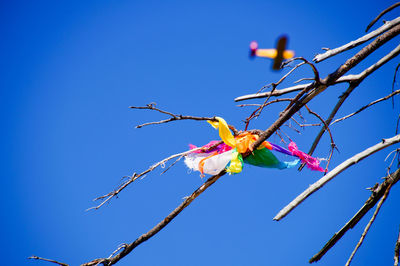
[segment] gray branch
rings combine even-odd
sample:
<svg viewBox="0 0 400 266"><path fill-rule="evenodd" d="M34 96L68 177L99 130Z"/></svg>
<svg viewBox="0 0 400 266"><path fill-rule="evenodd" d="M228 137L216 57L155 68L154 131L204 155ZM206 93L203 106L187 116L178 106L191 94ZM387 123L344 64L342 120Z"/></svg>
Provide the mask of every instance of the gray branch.
<svg viewBox="0 0 400 266"><path fill-rule="evenodd" d="M400 24L400 17L397 18L391 21L385 23L384 25L372 32L363 36L356 40L350 42L340 47L326 51L325 53L316 55L313 60L314 62L318 63L328 58L353 48L364 43L377 36L383 33L397 25Z"/></svg>
<svg viewBox="0 0 400 266"><path fill-rule="evenodd" d="M280 211L273 219L279 221L291 212L295 208L307 198L315 192L321 188L327 183L339 174L351 166L366 158L375 153L383 149L392 145L400 142L400 134L388 139L384 139L380 142L359 153L348 159L336 167L323 177L313 184L309 186L306 190L299 195L291 202Z"/></svg>

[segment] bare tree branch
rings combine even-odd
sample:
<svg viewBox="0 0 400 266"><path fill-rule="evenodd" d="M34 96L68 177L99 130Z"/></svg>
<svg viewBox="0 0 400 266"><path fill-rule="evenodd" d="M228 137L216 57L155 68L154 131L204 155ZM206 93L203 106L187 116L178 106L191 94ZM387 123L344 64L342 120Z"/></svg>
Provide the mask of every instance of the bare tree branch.
<svg viewBox="0 0 400 266"><path fill-rule="evenodd" d="M379 212L382 205L386 199L389 193L389 192L392 185L391 183L386 189L384 194L377 205L376 209L373 215L368 223L365 228L361 236L361 237L353 251L345 265L345 266L349 266L355 254L364 241L365 237L369 230L371 226Z"/></svg>
<svg viewBox="0 0 400 266"><path fill-rule="evenodd" d="M190 116L178 115L159 109L155 107L155 103L151 103L144 106L139 107L137 106L131 106L128 108L137 109L141 109L154 110L167 115L171 116L171 118L159 121L145 123L140 125L136 126L136 128L140 128L144 126L159 124L166 123L179 120L196 120L200 121L205 120L205 121L209 120L213 121L217 121L215 117L202 117Z"/></svg>
<svg viewBox="0 0 400 266"><path fill-rule="evenodd" d="M394 266L398 266L399 264L399 255L400 251L399 253L400 247L400 231L399 229L399 234L395 245L394 258Z"/></svg>
<svg viewBox="0 0 400 266"><path fill-rule="evenodd" d="M304 89L301 93L308 93L303 97L296 101L294 105L289 104L290 107L287 107L285 111L282 112L280 116L268 129L263 132L257 140L253 143L252 148L256 148L264 141L269 137L293 115L298 111L306 104L319 94L325 90L329 86L335 83L337 79L344 75L347 72L354 67L365 58L374 51L400 33L400 25L397 25L385 33L376 38L375 40L365 47L355 55L349 59L341 66L334 72L330 74L320 82L322 83L318 86L315 86L315 82L311 84L308 88Z"/></svg>
<svg viewBox="0 0 400 266"><path fill-rule="evenodd" d="M314 74L314 81L318 84L320 81L319 73L314 64L310 62L303 57L297 57L290 59L284 62L283 65L284 66L296 60L300 60L304 62L300 64L297 66L301 66L303 64L308 64L311 68ZM289 72L288 74L290 74Z"/></svg>
<svg viewBox="0 0 400 266"><path fill-rule="evenodd" d="M385 32L399 24L400 24L400 17L399 17L395 19L384 24L384 25L372 32L363 36L356 40L350 42L340 47L326 51L325 53L316 55L313 60L314 62L318 63L328 58L353 48L364 43L373 38Z"/></svg>
<svg viewBox="0 0 400 266"><path fill-rule="evenodd" d="M336 244L339 239L350 229L354 227L369 210L374 207L377 202L382 198L388 188L398 182L400 178L400 169L398 169L391 175L387 176L385 181L379 185L375 186L372 190L372 194L365 203L355 215L347 222L345 226L344 226L336 233L334 235L317 254L312 257L309 262L311 263L320 260L325 253L332 247Z"/></svg>
<svg viewBox="0 0 400 266"><path fill-rule="evenodd" d="M380 142L373 146L359 153L348 159L336 167L323 177L313 184L309 186L306 190L299 195L291 202L280 211L273 219L278 221L285 217L288 214L302 202L312 194L318 190L328 182L340 173L345 170L349 167L377 152L383 149L392 145L400 142L400 134L388 139L384 139Z"/></svg>
<svg viewBox="0 0 400 266"><path fill-rule="evenodd" d="M80 266L92 266L101 263L104 265L112 265L116 263L127 255L135 248L152 237L156 234L172 221L183 209L190 205L193 200L194 200L201 194L209 187L213 184L222 176L227 173L223 170L222 172L209 178L205 183L196 190L188 197L173 211L154 227L146 233L137 238L133 243L127 244L121 252L117 254L110 258L99 259L86 263L85 263Z"/></svg>
<svg viewBox="0 0 400 266"><path fill-rule="evenodd" d="M381 12L376 18L371 21L371 22L367 27L365 31L366 32L368 32L371 27L379 20L382 16L390 11L400 5L400 2L398 2L394 4Z"/></svg>
<svg viewBox="0 0 400 266"><path fill-rule="evenodd" d="M305 106L309 113L314 115L315 116L321 121L328 132L330 137L331 143L331 150L326 167L325 166L325 171L327 171L330 162L335 148L337 149L335 142L334 142L332 134L329 128L329 127L326 122L321 116L309 109L307 105L305 105Z"/></svg>
<svg viewBox="0 0 400 266"><path fill-rule="evenodd" d="M69 266L68 264L57 261L56 260L48 259L36 256L33 255L33 256L28 257L28 259L32 259L44 261L50 262L56 264L63 266Z"/></svg>
<svg viewBox="0 0 400 266"><path fill-rule="evenodd" d="M361 82L372 73L393 58L397 56L400 52L400 45L393 50L388 54L383 57L377 62L366 69L358 75L349 75L341 77L336 81L337 83L344 82L349 82L350 84L348 88L341 96L339 100L331 112L326 122L329 125L340 108L344 102L354 90L354 89L358 87ZM326 127L322 128L313 142L308 154L312 155L316 148L318 144L326 129ZM305 165L302 164L299 168L300 171Z"/></svg>
<svg viewBox="0 0 400 266"><path fill-rule="evenodd" d="M379 60L374 64L369 67L362 72L356 75L350 75L344 76L340 78L336 81L337 83L346 82L355 83L359 83L365 79L367 77L386 63L398 55L399 55L400 51L400 45L398 45L398 46Z"/></svg>
<svg viewBox="0 0 400 266"><path fill-rule="evenodd" d="M393 93L396 82L396 77L398 70L400 66L400 62L396 67L394 73L392 85L392 91ZM392 97L392 106L394 109L394 100Z"/></svg>
<svg viewBox="0 0 400 266"><path fill-rule="evenodd" d="M198 147L200 148L193 149L180 153L173 155L158 162L153 165L149 168L143 172L139 174L134 173L130 178L121 185L115 190L112 191L107 194L94 199L94 201L101 200L102 200L100 204L94 207L87 209L87 211L90 210L94 209L96 210L103 206L104 204L108 202L114 197L115 197L123 190L129 185L141 177L145 176L148 173L152 171L158 167L163 165L168 161L175 158L184 156L194 151L200 150L207 151L202 147ZM222 143L222 141L219 141L219 142L213 145L206 150L211 149L212 149Z"/></svg>
<svg viewBox="0 0 400 266"><path fill-rule="evenodd" d="M312 84L313 83L308 83L306 84L302 84L294 86L279 90L274 90L274 92L267 92L252 94L241 96L234 99L235 102L252 99L261 98L265 98L271 96L279 96L293 92L298 91L300 91Z"/></svg>
<svg viewBox="0 0 400 266"><path fill-rule="evenodd" d="M337 119L330 124L331 125L335 124L336 123L346 119L355 115L361 112L371 106L375 104L386 100L391 98L396 95L400 93L400 89L399 89L388 95L382 98L376 100L362 107L358 110L352 113L341 118Z"/></svg>

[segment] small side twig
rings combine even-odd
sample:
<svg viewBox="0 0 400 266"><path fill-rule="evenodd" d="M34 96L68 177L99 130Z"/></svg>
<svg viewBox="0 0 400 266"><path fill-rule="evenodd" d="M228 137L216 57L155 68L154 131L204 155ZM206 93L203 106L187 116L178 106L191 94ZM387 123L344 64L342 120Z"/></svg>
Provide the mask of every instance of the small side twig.
<svg viewBox="0 0 400 266"><path fill-rule="evenodd" d="M269 95L276 97L293 92L298 91L300 91L312 84L313 83L308 83L306 84L302 84L289 87L284 89L276 90L274 90L274 92L267 91L269 92L258 93L240 96L234 99L235 102L247 100L251 99L264 98L271 96Z"/></svg>
<svg viewBox="0 0 400 266"><path fill-rule="evenodd" d="M156 108L156 104L155 103L151 103L144 106L131 106L128 108L135 109L141 109L154 110L167 115L171 116L171 118L159 121L145 123L143 124L137 125L136 128L139 128L150 125L161 124L179 120L196 120L200 121L205 120L205 121L209 120L213 121L217 121L215 117L201 117L191 116L177 115L170 112L165 111L158 108Z"/></svg>
<svg viewBox="0 0 400 266"><path fill-rule="evenodd" d="M282 65L284 66L296 60L299 60L304 61L297 66L299 66L303 64L306 64L310 66L314 74L314 82L316 82L317 86L320 82L320 78L319 73L317 69L314 64L310 62L303 57L297 57L293 58L284 62Z"/></svg>
<svg viewBox="0 0 400 266"><path fill-rule="evenodd" d="M34 255L29 257L28 258L28 259L32 259L45 261L49 262L63 266L69 266L68 264L64 263L54 260L40 257Z"/></svg>
<svg viewBox="0 0 400 266"><path fill-rule="evenodd" d="M331 150L327 163L325 170L327 170L329 166L329 164L331 160L334 150L335 149L337 149L337 147L333 139L333 137L330 129L328 125L324 119L319 115L311 110L310 109L306 104L305 106L309 113L315 116L323 123L324 127L328 132L330 137L331 143Z"/></svg>

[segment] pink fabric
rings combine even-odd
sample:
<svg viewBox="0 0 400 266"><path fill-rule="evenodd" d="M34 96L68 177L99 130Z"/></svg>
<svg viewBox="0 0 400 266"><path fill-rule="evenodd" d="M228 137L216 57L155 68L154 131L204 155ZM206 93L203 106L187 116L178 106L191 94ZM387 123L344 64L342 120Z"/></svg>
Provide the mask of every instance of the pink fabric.
<svg viewBox="0 0 400 266"><path fill-rule="evenodd" d="M207 151L197 150L198 151L193 151L193 153L209 153L217 151L218 155L219 154L223 153L232 149L233 148L229 146L224 143L222 143L212 149ZM221 141L219 141L213 140L215 141L211 141L207 144L203 146L201 147L206 150L211 147ZM190 149L193 149L198 148L197 146L190 144L189 145Z"/></svg>
<svg viewBox="0 0 400 266"><path fill-rule="evenodd" d="M301 161L307 165L307 167L313 170L319 171L322 172L326 172L326 170L322 168L319 164L320 162L318 159L311 156L299 150L298 149L297 145L293 142L290 142L289 146L288 144L288 148L292 153L293 155L301 159Z"/></svg>

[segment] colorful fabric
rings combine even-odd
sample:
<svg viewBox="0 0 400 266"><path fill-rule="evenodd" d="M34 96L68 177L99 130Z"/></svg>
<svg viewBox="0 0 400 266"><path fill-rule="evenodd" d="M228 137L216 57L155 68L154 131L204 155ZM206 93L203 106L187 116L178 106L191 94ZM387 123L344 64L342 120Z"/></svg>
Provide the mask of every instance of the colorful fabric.
<svg viewBox="0 0 400 266"><path fill-rule="evenodd" d="M221 141L212 141L202 147L202 149L194 151L185 156L185 163L190 169L200 172L203 177L206 174L215 175L224 170L231 174L238 173L242 171L244 163L260 167L269 168L285 169L294 167L301 161L307 165L312 170L326 172L319 164L319 160L299 150L294 142L291 142L286 149L278 145L265 141L255 150L252 149L252 145L260 136L247 131L235 136L230 132L228 125L223 118L216 117L217 121L208 121L213 127L219 130L219 135L224 143L217 144ZM292 161L281 161L274 155L272 151L278 152L287 155L299 158ZM191 150L198 147L190 144ZM243 159L242 153L248 155Z"/></svg>
<svg viewBox="0 0 400 266"><path fill-rule="evenodd" d="M273 168L282 169L291 168L297 165L299 161L300 160L295 160L290 162L282 161L278 160L276 156L269 150L265 148L261 148L263 149L258 149L254 151L253 152L250 156L247 156L244 160L244 162L255 166L267 168Z"/></svg>
<svg viewBox="0 0 400 266"><path fill-rule="evenodd" d="M228 125L224 119L220 117L216 117L216 120L217 118L218 122L208 120L207 122L209 123L215 128L219 130L219 135L224 142L226 144L231 147L235 147L236 145L235 139L228 126Z"/></svg>
<svg viewBox="0 0 400 266"><path fill-rule="evenodd" d="M302 162L306 164L309 169L322 172L327 172L319 165L320 161L317 159L299 150L298 151L297 145L293 142L291 142L288 146L289 150L291 151L293 155L301 159Z"/></svg>

